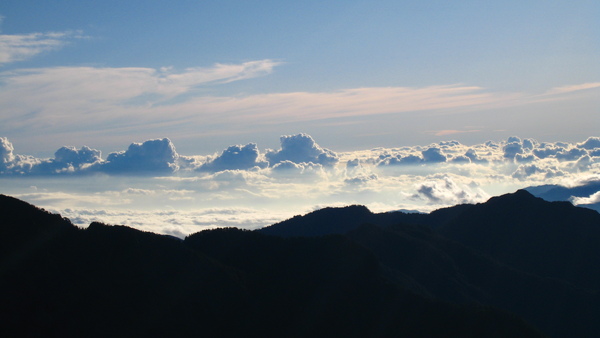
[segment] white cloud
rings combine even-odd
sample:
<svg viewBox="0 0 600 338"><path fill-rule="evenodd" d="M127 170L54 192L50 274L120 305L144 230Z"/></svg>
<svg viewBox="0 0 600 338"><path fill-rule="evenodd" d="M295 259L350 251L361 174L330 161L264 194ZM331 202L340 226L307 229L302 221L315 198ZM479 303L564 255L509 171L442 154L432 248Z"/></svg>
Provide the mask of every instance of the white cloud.
<svg viewBox="0 0 600 338"><path fill-rule="evenodd" d="M588 83L573 85L564 86L553 88L546 93L548 95L557 95L575 92L584 90L595 89L600 88L600 82L595 82L593 83Z"/></svg>
<svg viewBox="0 0 600 338"><path fill-rule="evenodd" d="M468 187L464 187L457 185L450 177L446 176L441 178L433 180L428 180L418 185L416 189L417 193L413 196L416 198L424 198L429 204L450 205L470 203L471 204L485 201L490 196L482 191L473 191Z"/></svg>
<svg viewBox="0 0 600 338"><path fill-rule="evenodd" d="M44 52L61 48L73 39L82 37L81 32L68 31L66 32L56 32L34 33L15 35L0 34L0 65L13 62L25 60Z"/></svg>
<svg viewBox="0 0 600 338"><path fill-rule="evenodd" d="M0 171L6 170L6 169L8 165L9 164L14 161L14 156L13 154L14 148L12 144L8 139L4 137L0 137Z"/></svg>
<svg viewBox="0 0 600 338"><path fill-rule="evenodd" d="M585 142L577 144L577 147L585 149L590 150L600 149L600 137L589 137Z"/></svg>
<svg viewBox="0 0 600 338"><path fill-rule="evenodd" d="M440 148L433 147L428 149L423 151L422 150L422 154L424 162L429 163L437 163L446 162L447 159L445 155L441 152Z"/></svg>
<svg viewBox="0 0 600 338"><path fill-rule="evenodd" d="M156 172L171 173L179 169L177 162L179 157L172 142L167 138L162 139L149 140L142 143L132 143L126 151L118 152L109 154L105 162L99 164L91 169L111 173L132 173L136 174L145 173L158 173Z"/></svg>
<svg viewBox="0 0 600 338"><path fill-rule="evenodd" d="M217 172L217 171L241 169L244 170L255 167L262 168L266 167L268 163L260 159L260 153L256 144L254 143L250 143L244 146L237 145L231 146L226 149L219 155L207 161L198 168L199 171Z"/></svg>
<svg viewBox="0 0 600 338"><path fill-rule="evenodd" d="M278 163L288 161L295 163L313 163L325 166L331 166L336 164L339 160L336 154L330 150L322 148L313 140L311 136L302 133L295 135L286 135L280 137L281 149L276 151L272 150L266 152L265 157L269 162L271 166L275 166Z"/></svg>
<svg viewBox="0 0 600 338"><path fill-rule="evenodd" d="M571 202L575 205L579 205L592 204L600 203L600 191L599 191L587 197L573 197Z"/></svg>
<svg viewBox="0 0 600 338"><path fill-rule="evenodd" d="M510 192L523 187L544 184L565 184L600 175L600 157L586 156L564 159L555 155L575 149L585 151L574 143L541 143L523 140L514 138L504 141L470 145L449 141L420 146L407 146L335 153L336 163L327 166L304 160L326 153L308 134L286 138L292 142L271 153L284 155L297 161L283 160L269 167L250 166L262 160L257 145L233 146L214 156L195 156L196 162L188 162L189 170L177 169L180 157L170 139L158 139L132 145L127 151L114 153L105 160L99 159L100 152L88 147L62 147L53 159L45 160L14 154L13 146L6 138L0 138L5 173L0 176L3 193L13 195L45 208L55 210L71 209L68 214L80 224L94 220L109 223L125 224L147 230L180 235L219 225L254 227L266 225L268 216L242 212L227 216L224 210L246 208L288 217L318 206L333 205L364 204L377 211L405 209L428 211L453 204L482 202L489 196ZM71 175L58 177L42 174L44 166L83 172L89 171L94 175ZM506 161L504 157L506 144L520 144L523 154L515 155L516 161ZM417 166L394 166L388 164L412 156L418 160ZM212 171L200 172L190 169L208 163L216 163ZM537 150L559 149L543 158L535 155ZM222 210L214 214L198 215L200 209ZM106 213L87 214L85 210L102 210ZM151 175L137 175L146 168ZM234 170L221 168L239 166Z"/></svg>

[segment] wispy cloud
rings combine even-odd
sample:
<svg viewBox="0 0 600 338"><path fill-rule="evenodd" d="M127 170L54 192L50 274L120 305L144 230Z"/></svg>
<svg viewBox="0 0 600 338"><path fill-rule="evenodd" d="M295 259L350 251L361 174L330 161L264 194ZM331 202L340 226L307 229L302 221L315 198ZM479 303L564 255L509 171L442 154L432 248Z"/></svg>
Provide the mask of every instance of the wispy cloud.
<svg viewBox="0 0 600 338"><path fill-rule="evenodd" d="M431 131L432 134L436 136L445 136L457 134L470 133L478 132L482 131L478 129L460 130L456 130L452 129L450 130L441 130Z"/></svg>
<svg viewBox="0 0 600 338"><path fill-rule="evenodd" d="M69 43L70 40L83 37L81 31L66 31L64 32L56 32L34 33L15 35L0 34L0 65L13 62L25 60L43 52L58 49Z"/></svg>
<svg viewBox="0 0 600 338"><path fill-rule="evenodd" d="M283 62L269 59L233 64L216 64L210 67L196 67L178 71L170 67L157 69L136 67L121 68L71 67L24 69L0 73L0 110L11 114L0 114L0 136L25 136L70 134L91 139L119 133L131 137L132 133L138 133L140 138L149 137L148 130L161 130L159 137L176 130L179 135L196 135L200 132L231 132L237 128L247 130L248 125L267 129L274 125L291 124L369 116L426 112L449 114L479 111L520 105L554 99L523 93L497 92L480 87L457 84L420 87L373 87L351 88L322 92L290 92L226 96L208 95L204 92L194 92L194 87L210 86L268 75ZM588 88L600 87L596 82L576 86L562 87L553 91L563 93L560 99L569 98L566 94ZM441 136L473 131L447 126L451 128L434 130L434 135Z"/></svg>
<svg viewBox="0 0 600 338"><path fill-rule="evenodd" d="M557 95L575 92L584 90L600 88L600 82L591 82L593 83L588 83L573 85L564 86L553 88L546 93L548 95Z"/></svg>

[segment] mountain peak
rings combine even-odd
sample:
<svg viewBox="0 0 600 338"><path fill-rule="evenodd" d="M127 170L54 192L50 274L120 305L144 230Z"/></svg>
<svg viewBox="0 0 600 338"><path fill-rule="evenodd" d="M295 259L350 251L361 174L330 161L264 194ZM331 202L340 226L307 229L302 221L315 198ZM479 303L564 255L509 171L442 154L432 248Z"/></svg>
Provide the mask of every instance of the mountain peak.
<svg viewBox="0 0 600 338"><path fill-rule="evenodd" d="M280 222L259 230L262 233L286 237L305 236L320 236L330 234L338 234L347 232L370 220L374 214L366 207L361 205L351 205L343 207L329 207L317 210L303 216L297 215L290 219Z"/></svg>

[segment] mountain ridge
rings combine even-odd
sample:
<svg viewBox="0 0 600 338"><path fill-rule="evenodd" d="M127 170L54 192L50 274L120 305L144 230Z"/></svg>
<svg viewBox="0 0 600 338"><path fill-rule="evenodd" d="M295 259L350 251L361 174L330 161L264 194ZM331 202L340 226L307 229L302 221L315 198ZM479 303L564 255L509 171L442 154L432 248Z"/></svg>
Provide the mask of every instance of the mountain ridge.
<svg viewBox="0 0 600 338"><path fill-rule="evenodd" d="M562 202L548 202L522 190L473 205L461 205L440 209L429 214L371 213L364 205L322 209L253 231L230 228L203 231L181 239L144 232L124 226L112 226L96 222L82 230L64 218L8 196L0 195L0 213L5 218L0 227L0 310L11 322L22 323L29 317L36 323L23 333L10 326L2 332L52 336L159 335L205 334L231 336L269 329L273 336L355 336L440 335L451 332L450 336L540 336L529 323L551 337L593 337L600 329L594 315L600 313L599 276L595 271L600 255L595 243L600 242L600 214ZM99 324L107 321L115 323L113 329ZM174 324L184 319L187 324Z"/></svg>
<svg viewBox="0 0 600 338"><path fill-rule="evenodd" d="M377 258L368 249L345 236L335 235L287 239L239 229L219 229L200 232L181 240L168 236L144 232L127 227L94 223L85 229L78 228L58 215L50 214L22 201L0 195L0 206L5 202L12 207L1 209L3 217L17 222L3 222L2 229L16 227L36 238L37 250L30 250L30 245L15 245L0 262L0 312L6 323L0 329L2 336L76 337L81 336L187 336L194 335L223 336L312 336L387 337L400 335L417 336L516 336L539 337L540 333L515 315L490 307L455 304L415 294L385 276ZM48 236L40 236L47 220L49 229L65 229Z"/></svg>

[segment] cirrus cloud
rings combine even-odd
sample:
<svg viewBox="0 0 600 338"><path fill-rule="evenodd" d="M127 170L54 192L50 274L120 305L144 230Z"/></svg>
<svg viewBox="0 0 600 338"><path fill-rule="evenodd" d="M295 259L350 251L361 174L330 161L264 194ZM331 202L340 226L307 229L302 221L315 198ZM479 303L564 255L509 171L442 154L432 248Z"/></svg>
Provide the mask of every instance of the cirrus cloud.
<svg viewBox="0 0 600 338"><path fill-rule="evenodd" d="M70 40L83 37L80 31L67 31L65 32L40 32L16 35L0 34L0 65L13 62L26 60L38 54L48 51L58 49L69 43Z"/></svg>

